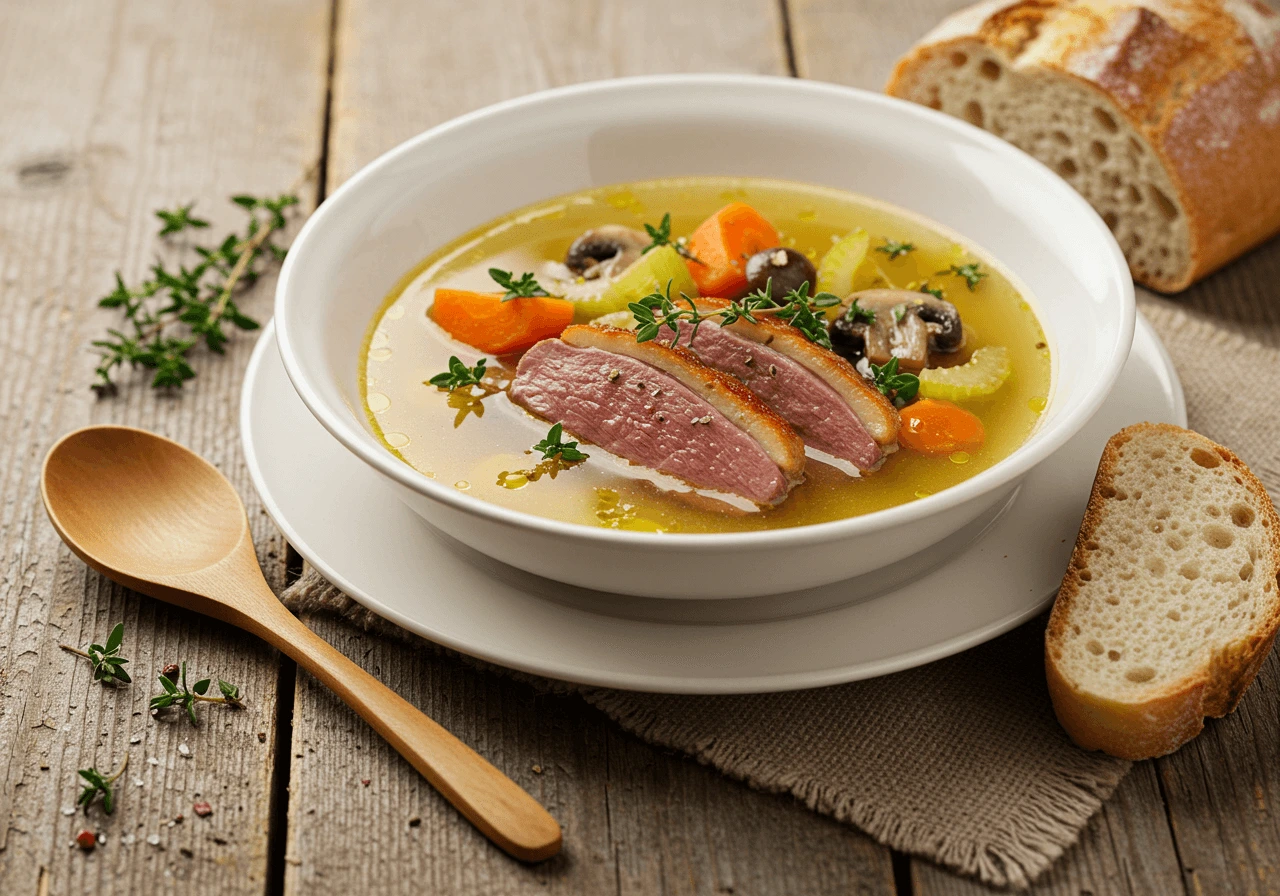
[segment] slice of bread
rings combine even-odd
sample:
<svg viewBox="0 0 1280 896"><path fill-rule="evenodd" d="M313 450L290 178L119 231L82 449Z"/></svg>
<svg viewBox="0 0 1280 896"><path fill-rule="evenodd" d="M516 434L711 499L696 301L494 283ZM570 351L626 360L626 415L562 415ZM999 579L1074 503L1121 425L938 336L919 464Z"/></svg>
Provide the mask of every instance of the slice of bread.
<svg viewBox="0 0 1280 896"><path fill-rule="evenodd" d="M1143 423L1128 427L1111 438L1104 451L1074 552L1053 609L1046 635L1046 670L1050 695L1059 721L1077 744L1131 760L1171 753L1203 730L1204 716L1221 717L1234 709L1268 653L1280 625L1280 519L1264 487L1233 453L1198 434L1171 425Z"/></svg>
<svg viewBox="0 0 1280 896"><path fill-rule="evenodd" d="M946 18L899 61L885 92L958 116L1011 142L1053 168L1092 204L1111 228L1137 280L1159 291L1179 291L1280 230L1280 182L1274 176L1280 141L1280 17L1257 0L986 0Z"/></svg>

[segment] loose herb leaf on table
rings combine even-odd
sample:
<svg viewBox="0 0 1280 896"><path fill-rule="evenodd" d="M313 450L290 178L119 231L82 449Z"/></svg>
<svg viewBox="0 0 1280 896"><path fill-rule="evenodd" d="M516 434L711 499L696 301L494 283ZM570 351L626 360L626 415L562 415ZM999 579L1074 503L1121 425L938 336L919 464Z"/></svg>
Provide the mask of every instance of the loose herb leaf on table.
<svg viewBox="0 0 1280 896"><path fill-rule="evenodd" d="M59 645L62 649L87 659L91 662L94 680L113 685L132 682L130 676L122 667L130 661L120 655L124 631L123 623L117 623L110 633L104 644L92 643L84 650L65 644Z"/></svg>
<svg viewBox="0 0 1280 896"><path fill-rule="evenodd" d="M234 298L239 290L252 284L272 261L280 261L288 250L272 242L287 223L285 211L300 201L292 191L276 197L235 196L231 200L249 215L243 230L231 233L215 244L184 247L196 257L190 267L185 260L173 268L159 261L151 266L151 276L135 286L128 286L119 272L115 274L116 288L98 301L99 307L119 309L125 318L122 326L108 329L106 336L91 343L100 353L93 388L101 398L117 392L117 376L125 366L152 370L151 385L157 389L176 389L197 375L190 353L200 344L220 355L231 337L227 329L256 330L260 323L240 310ZM210 222L192 215L194 203L155 213L162 223L158 236L166 238L208 228Z"/></svg>
<svg viewBox="0 0 1280 896"><path fill-rule="evenodd" d="M101 793L103 810L110 815L114 810L114 794L112 788L113 783L123 774L128 762L128 754L126 753L118 769L109 775L105 774L94 768L82 769L78 770L78 775L87 783L77 799L77 804L82 806L87 816L90 806L97 796Z"/></svg>
<svg viewBox="0 0 1280 896"><path fill-rule="evenodd" d="M197 701L225 704L232 708L239 708L243 706L238 687L220 679L216 682L221 696L207 696L213 680L208 678L199 680L191 687L187 686L186 663L180 665L180 675L161 674L158 679L164 692L151 698L149 707L154 710L177 706L182 708L193 726L198 726L198 721L194 706Z"/></svg>

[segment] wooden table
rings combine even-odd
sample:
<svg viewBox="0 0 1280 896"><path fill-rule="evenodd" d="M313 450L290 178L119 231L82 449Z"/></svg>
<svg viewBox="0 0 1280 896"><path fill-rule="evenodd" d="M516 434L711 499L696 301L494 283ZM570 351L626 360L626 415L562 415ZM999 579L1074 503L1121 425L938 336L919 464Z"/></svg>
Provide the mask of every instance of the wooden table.
<svg viewBox="0 0 1280 896"><path fill-rule="evenodd" d="M542 867L521 867L490 846L353 714L281 656L225 627L112 586L69 555L47 523L37 494L40 458L60 433L95 421L156 429L201 451L233 479L250 509L261 560L277 587L297 574L297 561L263 512L245 473L236 428L239 384L253 338L237 339L225 359L202 360L200 377L180 397L158 397L140 386L99 402L87 388L94 362L86 344L114 319L94 306L117 267L136 279L155 251L153 210L197 197L219 224L237 220L220 198L236 192L279 192L319 159L321 174L304 199L309 207L379 153L434 124L493 101L564 83L638 73L703 70L791 74L878 89L897 55L957 0L624 0L417 2L410 0L206 0L178 5L145 1L11 0L0 7L0 655L0 893L536 893L965 894L983 888L890 850L785 798L751 791L692 761L639 743L575 698L537 695L523 685L359 634L331 619L312 620L317 631L484 754L544 802L565 827L565 853ZM1280 889L1277 660L1274 655L1241 711L1171 758L1139 764L1075 846L1035 888L1036 893L1257 893ZM123 619L139 690L162 664L183 659L242 685L246 712L206 711L201 729L151 720L139 704L92 682L87 665L56 646L98 638ZM68 845L85 818L63 814L76 801L76 769L117 760L136 736L117 811L101 828L108 841L89 855ZM1206 310L1233 282L1226 273L1188 297ZM269 315L273 283L263 282L245 298L248 313ZM1279 302L1258 302L1258 321L1280 333ZM1274 245L1255 260L1280 276L1280 254ZM208 819L192 815L198 798L214 806Z"/></svg>

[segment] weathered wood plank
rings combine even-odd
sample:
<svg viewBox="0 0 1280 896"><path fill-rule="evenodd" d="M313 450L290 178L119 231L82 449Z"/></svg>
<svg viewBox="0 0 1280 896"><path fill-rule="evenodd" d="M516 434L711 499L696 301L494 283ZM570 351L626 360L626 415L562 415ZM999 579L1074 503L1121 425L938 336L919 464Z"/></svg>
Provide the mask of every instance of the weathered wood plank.
<svg viewBox="0 0 1280 896"><path fill-rule="evenodd" d="M1138 764L1081 834L1080 840L1027 892L1032 896L1078 896L1083 893L1174 896L1184 891L1170 829L1163 813L1163 805L1153 763ZM960 877L931 863L913 860L911 870L915 896L977 896L998 892L972 880Z"/></svg>
<svg viewBox="0 0 1280 896"><path fill-rule="evenodd" d="M543 696L459 663L360 636L334 620L311 621L318 632L473 746L541 798L565 828L565 854L537 869L517 865L490 846L360 721L302 674L297 685L286 879L287 893L381 887L400 892L407 881L430 892L699 893L725 892L892 893L889 852L853 830L816 816L787 799L755 793L687 760L640 744L574 698ZM452 7L355 1L340 4L328 181L336 185L382 151L438 121L496 100L559 84L632 73L697 69L786 73L781 10L769 0L693 5L674 0L647 3L500 3L490 0Z"/></svg>
<svg viewBox="0 0 1280 896"><path fill-rule="evenodd" d="M220 226L238 223L239 213L220 198L236 191L278 191L294 180L318 151L324 95L327 5L319 0L273 0L244 4L228 0L177 7L140 2L92 4L67 1L7 3L0 10L0 275L0 641L0 893L262 892L266 870L278 661L273 652L224 627L117 588L84 568L61 544L44 517L38 494L39 463L58 435L89 422L122 422L163 432L201 451L230 476L247 501L262 560L276 583L283 575L283 543L261 511L244 472L236 432L238 387L253 338L240 338L224 359L201 360L202 374L182 397L167 398L129 387L113 400L96 402L88 389L94 362L86 344L115 318L94 306L118 267L128 279L141 277L156 248L153 209L200 197L219 197L199 207ZM181 659L243 685L249 708L240 714L208 708L201 728L150 719L145 710L158 666ZM87 643L123 619L135 686L113 692L92 681L86 662L58 649L58 642ZM65 816L77 797L76 768L116 763L129 750L115 815ZM67 847L74 832L85 826L106 833L106 843L89 856ZM246 312L268 316L272 284L264 282L245 298ZM191 814L197 794L215 807L207 820ZM181 812L182 825L165 824Z"/></svg>

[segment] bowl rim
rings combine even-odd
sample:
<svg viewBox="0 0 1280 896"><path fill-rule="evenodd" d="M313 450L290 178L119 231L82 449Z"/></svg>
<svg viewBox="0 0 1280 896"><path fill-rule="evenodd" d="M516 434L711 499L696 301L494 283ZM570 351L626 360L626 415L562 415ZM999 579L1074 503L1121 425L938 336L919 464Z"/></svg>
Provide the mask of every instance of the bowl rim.
<svg viewBox="0 0 1280 896"><path fill-rule="evenodd" d="M497 102L448 120L402 142L366 164L325 199L302 226L291 247L296 250L338 213L339 206L384 168L442 135L518 109L594 94L654 88L747 86L849 97L923 119L935 127L951 130L1008 158L1009 163L1032 171L1063 203L1072 206L1097 228L1110 255L1098 263L1109 262L1121 290L1120 326L1095 379L1076 408L1040 431L1038 440L1021 444L1008 456L974 476L928 497L861 515L819 523L746 532L698 533L648 533L594 527L543 517L467 496L426 476L370 440L349 407L336 414L310 384L291 336L290 294L299 252L290 250L282 266L276 288L274 313L280 354L291 383L310 412L336 440L375 470L410 490L462 512L494 522L550 535L620 546L628 545L679 551L772 546L840 540L906 524L958 507L1013 483L1065 444L1097 411L1117 381L1131 347L1136 321L1136 298L1128 265L1111 231L1084 198L1062 178L1032 156L984 130L930 108L868 90L786 76L746 74L658 74L599 80L548 89Z"/></svg>

